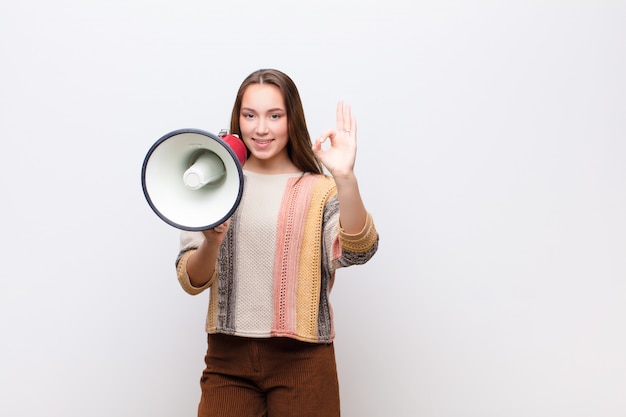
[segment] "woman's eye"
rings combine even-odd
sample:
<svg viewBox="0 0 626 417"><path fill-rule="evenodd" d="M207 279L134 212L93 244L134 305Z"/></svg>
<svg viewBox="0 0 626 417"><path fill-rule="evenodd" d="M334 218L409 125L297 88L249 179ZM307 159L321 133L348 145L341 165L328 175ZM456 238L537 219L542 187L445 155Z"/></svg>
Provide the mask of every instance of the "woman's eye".
<svg viewBox="0 0 626 417"><path fill-rule="evenodd" d="M272 114L270 117L270 118L275 120L280 118L280 115L278 114Z"/></svg>
<svg viewBox="0 0 626 417"><path fill-rule="evenodd" d="M249 119L253 118L253 115L250 113L243 113L243 117L247 119Z"/></svg>

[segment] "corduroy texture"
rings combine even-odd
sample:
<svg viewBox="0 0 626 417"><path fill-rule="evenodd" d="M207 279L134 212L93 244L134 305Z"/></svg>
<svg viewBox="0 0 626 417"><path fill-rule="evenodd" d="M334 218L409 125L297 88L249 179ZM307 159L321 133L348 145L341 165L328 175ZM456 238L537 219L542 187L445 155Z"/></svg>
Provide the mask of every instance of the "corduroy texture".
<svg viewBox="0 0 626 417"><path fill-rule="evenodd" d="M208 336L208 347L205 359L206 367L201 378L202 395L198 410L198 417L338 417L340 413L339 391L334 349L333 344L313 344L286 338L255 339L216 334Z"/></svg>

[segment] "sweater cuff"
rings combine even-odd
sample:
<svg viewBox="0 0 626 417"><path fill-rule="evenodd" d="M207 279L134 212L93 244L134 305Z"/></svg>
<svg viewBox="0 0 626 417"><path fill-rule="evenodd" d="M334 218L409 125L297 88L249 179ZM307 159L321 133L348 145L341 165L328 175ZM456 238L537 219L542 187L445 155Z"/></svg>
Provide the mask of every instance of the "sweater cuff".
<svg viewBox="0 0 626 417"><path fill-rule="evenodd" d="M368 211L367 215L366 222L362 230L356 234L347 234L340 226L339 231L339 238L342 249L348 250L353 252L360 253L366 252L372 248L376 243L378 235L371 215Z"/></svg>
<svg viewBox="0 0 626 417"><path fill-rule="evenodd" d="M212 285L216 277L217 273L217 267L214 271L213 275L206 284L201 287L196 287L191 284L189 275L188 275L186 266L189 258L195 251L195 250L190 250L183 254L178 263L177 268L177 276L180 284L185 292L192 295L196 295L202 292L208 288Z"/></svg>

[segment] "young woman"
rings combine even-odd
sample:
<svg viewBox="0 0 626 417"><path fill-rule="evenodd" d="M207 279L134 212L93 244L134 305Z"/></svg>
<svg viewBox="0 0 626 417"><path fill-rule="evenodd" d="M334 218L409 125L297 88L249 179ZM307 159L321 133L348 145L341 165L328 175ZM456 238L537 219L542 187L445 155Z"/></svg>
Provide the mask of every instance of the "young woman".
<svg viewBox="0 0 626 417"><path fill-rule="evenodd" d="M349 106L339 101L336 112L337 128L325 131L311 144L298 91L292 80L279 70L265 69L250 74L241 84L233 107L230 131L242 138L249 152L244 167L244 190L241 202L234 215L219 227L201 232L182 232L180 250L177 260L177 276L184 290L193 296L211 287L207 319L208 347L201 382L202 393L198 416L284 417L295 416L335 417L340 415L338 382L333 343L334 333L329 294L338 268L367 262L377 250L378 236L371 217L363 204L354 170L356 151L356 121ZM324 165L331 176L323 173Z"/></svg>

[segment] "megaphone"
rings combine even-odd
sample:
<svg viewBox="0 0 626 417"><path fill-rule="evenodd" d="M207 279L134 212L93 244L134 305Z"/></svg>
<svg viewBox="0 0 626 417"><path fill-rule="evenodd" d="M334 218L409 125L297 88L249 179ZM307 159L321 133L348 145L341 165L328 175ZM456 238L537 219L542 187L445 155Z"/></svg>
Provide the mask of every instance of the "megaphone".
<svg viewBox="0 0 626 417"><path fill-rule="evenodd" d="M242 167L246 159L247 150L242 140L226 131L222 131L217 135L198 129L179 129L166 134L154 143L145 157L142 168L141 179L144 196L152 210L164 221L170 225L181 230L198 231L210 229L222 223L232 215L240 203L244 184Z"/></svg>

